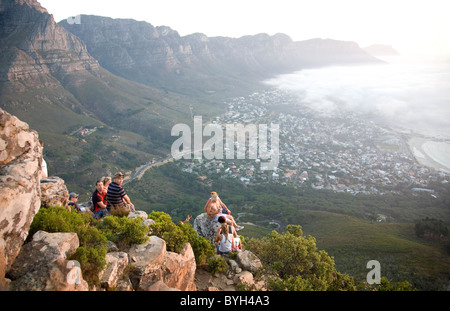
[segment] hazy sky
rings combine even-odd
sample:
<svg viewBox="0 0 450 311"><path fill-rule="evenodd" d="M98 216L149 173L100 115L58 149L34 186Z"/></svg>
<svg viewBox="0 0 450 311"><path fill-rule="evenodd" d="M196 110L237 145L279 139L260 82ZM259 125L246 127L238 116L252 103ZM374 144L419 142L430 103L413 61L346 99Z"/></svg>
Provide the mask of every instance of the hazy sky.
<svg viewBox="0 0 450 311"><path fill-rule="evenodd" d="M450 18L448 18L448 0L275 0L133 0L74 0L70 1L54 0L42 0L38 1L54 16L57 22L70 16L81 14L89 14L119 18L129 18L146 21L155 26L166 25L179 32L182 36L197 32L203 33L209 36L218 36L237 37L262 33L274 34L280 32L285 33L297 41L315 38L329 38L338 40L355 41L362 47L376 43L389 44L403 54L409 53L444 54L450 55Z"/></svg>

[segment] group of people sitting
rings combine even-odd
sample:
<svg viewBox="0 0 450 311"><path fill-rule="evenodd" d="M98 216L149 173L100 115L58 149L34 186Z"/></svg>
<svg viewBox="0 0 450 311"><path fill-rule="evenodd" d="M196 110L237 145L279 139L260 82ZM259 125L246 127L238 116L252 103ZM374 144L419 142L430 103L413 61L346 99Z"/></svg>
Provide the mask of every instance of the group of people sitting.
<svg viewBox="0 0 450 311"><path fill-rule="evenodd" d="M85 212L92 213L94 218L101 218L108 215L123 216L128 215L131 211L135 211L135 208L122 186L124 178L124 174L118 171L113 178L109 177L104 177L96 181L96 189L92 195L92 206L90 210L84 210L77 204L78 194L72 192L69 195L69 200L68 209L74 208L78 212Z"/></svg>
<svg viewBox="0 0 450 311"><path fill-rule="evenodd" d="M101 218L108 215L121 216L127 216L130 212L135 211L135 208L122 186L124 178L124 174L117 172L112 179L109 177L104 177L96 181L96 189L92 195L92 208L86 211L77 204L78 197L77 193L69 193L69 200L68 209L74 208L78 212L85 212L92 213L94 218ZM211 192L211 196L208 200L204 208L211 221L220 223L220 227L217 230L216 235L217 253L222 255L242 248L241 242L237 232L243 228L243 226L238 226L228 207L223 203L216 192ZM190 214L187 219L182 223L189 222Z"/></svg>
<svg viewBox="0 0 450 311"><path fill-rule="evenodd" d="M135 208L122 186L124 178L124 174L120 172L117 172L112 179L108 177L104 177L96 182L96 189L92 196L92 201L93 205L92 210L94 214L94 218L101 218L108 215L121 216L127 216L130 212L135 211Z"/></svg>
<svg viewBox="0 0 450 311"><path fill-rule="evenodd" d="M223 203L216 192L211 192L211 196L208 200L204 208L205 211L211 220L220 223L220 227L217 229L215 241L217 245L217 253L222 255L230 253L230 252L242 249L241 240L236 232L244 228L243 226L238 226L235 221L230 211L227 206Z"/></svg>

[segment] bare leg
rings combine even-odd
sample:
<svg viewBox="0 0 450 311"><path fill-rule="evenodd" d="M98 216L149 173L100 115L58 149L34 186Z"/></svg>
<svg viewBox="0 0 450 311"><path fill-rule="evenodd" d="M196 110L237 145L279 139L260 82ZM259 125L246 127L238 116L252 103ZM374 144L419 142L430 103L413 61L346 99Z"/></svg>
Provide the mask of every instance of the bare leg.
<svg viewBox="0 0 450 311"><path fill-rule="evenodd" d="M238 226L234 220L234 218L230 215L226 215L226 223L229 225L231 225L237 228Z"/></svg>

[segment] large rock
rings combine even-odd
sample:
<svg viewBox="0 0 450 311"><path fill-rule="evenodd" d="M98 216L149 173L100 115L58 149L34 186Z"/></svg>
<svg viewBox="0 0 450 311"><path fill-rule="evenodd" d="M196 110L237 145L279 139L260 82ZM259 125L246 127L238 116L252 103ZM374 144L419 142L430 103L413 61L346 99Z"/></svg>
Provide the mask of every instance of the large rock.
<svg viewBox="0 0 450 311"><path fill-rule="evenodd" d="M49 233L42 231L38 231L33 237L32 241L24 245L21 250L9 272L9 275L13 280L9 286L9 290L30 291L88 291L88 283L83 279L79 263L75 261L70 261L66 259L75 252L79 245L79 240L77 234L73 233Z"/></svg>
<svg viewBox="0 0 450 311"><path fill-rule="evenodd" d="M79 245L79 240L76 233L48 233L44 231L38 231L33 236L32 241L24 245L11 268L8 275L13 279L17 279L29 272L50 264L59 259L65 259L75 252Z"/></svg>
<svg viewBox="0 0 450 311"><path fill-rule="evenodd" d="M150 240L144 244L138 245L133 245L128 252L131 267L130 278L134 288L139 291L168 290L175 290L192 291L196 290L195 279L196 264L194 254L191 246L188 242L180 254L166 251L166 242L160 238L155 236L150 236Z"/></svg>
<svg viewBox="0 0 450 311"><path fill-rule="evenodd" d="M154 279L155 282L161 278L161 269L166 251L166 242L162 239L152 235L147 242L139 245L133 245L128 252L131 268L130 279L135 289L142 290L146 290L141 288L142 284L146 284L149 282L148 278Z"/></svg>
<svg viewBox="0 0 450 311"><path fill-rule="evenodd" d="M164 265L165 269L164 282L168 287L178 289L184 291L195 291L196 289L195 281L196 263L194 253L192 248L190 244L186 243L184 250L179 254L172 252L167 252Z"/></svg>
<svg viewBox="0 0 450 311"><path fill-rule="evenodd" d="M128 254L123 252L110 252L112 253L107 253L105 258L106 262L106 267L102 273L100 279L101 287L107 289L115 288L119 285L119 280L128 264Z"/></svg>
<svg viewBox="0 0 450 311"><path fill-rule="evenodd" d="M42 151L39 142L37 132L30 130L28 125L0 108L0 196L1 200L0 211L0 261L0 289L4 287L4 277L12 265L24 242L27 237L30 225L40 206L40 187Z"/></svg>
<svg viewBox="0 0 450 311"><path fill-rule="evenodd" d="M82 278L81 269L71 261L61 258L51 263L43 266L38 269L29 272L16 281L11 282L8 290L17 291L89 291L88 283Z"/></svg>
<svg viewBox="0 0 450 311"><path fill-rule="evenodd" d="M238 252L236 259L239 264L242 268L244 270L250 271L251 272L255 272L259 270L262 266L262 264L259 258L254 254L251 251L245 250L246 251Z"/></svg>
<svg viewBox="0 0 450 311"><path fill-rule="evenodd" d="M193 227L196 231L198 235L203 237L210 241L210 242L214 244L215 239L217 231L217 230L220 226L220 224L210 219L208 215L206 213L202 213L195 218L194 222Z"/></svg>
<svg viewBox="0 0 450 311"><path fill-rule="evenodd" d="M69 200L69 193L64 181L64 180L56 176L50 176L52 177L42 178L40 183L41 195L41 203L42 207L60 206L64 206L64 207L68 204Z"/></svg>

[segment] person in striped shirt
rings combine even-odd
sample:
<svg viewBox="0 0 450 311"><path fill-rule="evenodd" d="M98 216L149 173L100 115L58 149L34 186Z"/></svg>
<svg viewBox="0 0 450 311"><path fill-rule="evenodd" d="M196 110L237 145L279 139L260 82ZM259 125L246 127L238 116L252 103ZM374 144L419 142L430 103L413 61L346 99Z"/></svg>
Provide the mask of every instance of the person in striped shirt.
<svg viewBox="0 0 450 311"><path fill-rule="evenodd" d="M122 186L124 176L120 171L114 175L113 180L114 181L109 184L106 196L107 196L107 209L112 215L119 216L127 216L131 211L135 211L134 205L132 204L130 199Z"/></svg>

